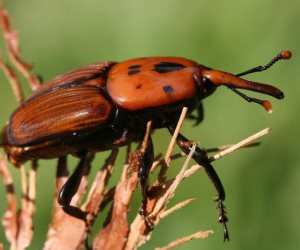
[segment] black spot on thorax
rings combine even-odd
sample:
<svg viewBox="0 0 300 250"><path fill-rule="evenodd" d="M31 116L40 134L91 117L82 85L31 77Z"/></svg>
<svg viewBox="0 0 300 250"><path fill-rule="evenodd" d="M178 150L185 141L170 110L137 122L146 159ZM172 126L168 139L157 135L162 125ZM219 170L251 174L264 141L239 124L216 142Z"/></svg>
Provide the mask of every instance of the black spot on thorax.
<svg viewBox="0 0 300 250"><path fill-rule="evenodd" d="M155 71L159 73L166 73L175 71L184 69L186 66L183 65L178 63L170 62L161 62L159 63L154 65L154 67L153 71Z"/></svg>
<svg viewBox="0 0 300 250"><path fill-rule="evenodd" d="M162 87L165 93L170 94L172 91L173 93L173 87L170 85L166 85Z"/></svg>
<svg viewBox="0 0 300 250"><path fill-rule="evenodd" d="M132 75L136 74L140 72L140 69L141 65L132 65L128 67L129 71L128 70L128 75Z"/></svg>
<svg viewBox="0 0 300 250"><path fill-rule="evenodd" d="M141 71L138 69L132 69L134 70L129 70L128 73L128 75L133 75L138 73Z"/></svg>
<svg viewBox="0 0 300 250"><path fill-rule="evenodd" d="M132 65L127 68L129 69L137 69L141 67L141 65Z"/></svg>

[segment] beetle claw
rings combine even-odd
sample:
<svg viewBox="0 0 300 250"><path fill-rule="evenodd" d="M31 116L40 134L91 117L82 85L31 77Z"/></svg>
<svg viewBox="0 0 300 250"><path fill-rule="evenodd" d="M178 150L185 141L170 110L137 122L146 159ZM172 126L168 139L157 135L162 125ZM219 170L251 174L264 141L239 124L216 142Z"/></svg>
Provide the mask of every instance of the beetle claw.
<svg viewBox="0 0 300 250"><path fill-rule="evenodd" d="M229 241L229 232L227 227L226 222L228 222L228 217L226 215L225 207L221 199L220 201L219 199L217 207L219 209L219 213L218 222L223 224L223 231L224 237L224 241Z"/></svg>
<svg viewBox="0 0 300 250"><path fill-rule="evenodd" d="M152 231L154 228L154 224L152 219L151 216L146 214L146 210L144 208L143 204L142 204L139 210L139 214L143 217L146 227L147 231Z"/></svg>

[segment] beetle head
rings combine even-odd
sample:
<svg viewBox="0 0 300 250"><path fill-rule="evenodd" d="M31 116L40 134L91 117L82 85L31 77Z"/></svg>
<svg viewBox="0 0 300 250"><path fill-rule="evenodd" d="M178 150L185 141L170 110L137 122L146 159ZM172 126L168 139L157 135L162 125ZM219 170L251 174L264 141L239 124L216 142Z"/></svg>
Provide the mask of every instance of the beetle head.
<svg viewBox="0 0 300 250"><path fill-rule="evenodd" d="M244 75L256 72L260 72L265 70L269 68L276 62L283 59L289 59L292 55L290 51L284 50L271 60L267 65L263 66L259 66L246 71L236 75L221 71L207 68L202 68L202 81L204 84L204 88L207 88L207 94L203 96L208 96L213 89L221 85L227 86L230 89L236 93L249 102L254 102L259 104L263 106L268 112L272 112L272 107L270 102L266 100L262 100L250 97L237 90L238 89L244 89L265 94L272 96L278 99L283 99L284 95L282 91L275 87L270 85L256 82L249 81L239 77Z"/></svg>

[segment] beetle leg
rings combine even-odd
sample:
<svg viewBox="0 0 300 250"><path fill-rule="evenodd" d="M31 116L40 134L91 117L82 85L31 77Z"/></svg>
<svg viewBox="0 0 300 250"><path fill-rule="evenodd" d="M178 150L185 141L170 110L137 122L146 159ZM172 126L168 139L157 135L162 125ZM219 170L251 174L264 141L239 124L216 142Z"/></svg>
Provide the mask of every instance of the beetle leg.
<svg viewBox="0 0 300 250"><path fill-rule="evenodd" d="M196 112L197 110L197 114L195 115L191 114L187 117L190 119L194 120L195 122L194 126L196 126L203 121L204 117L204 111L202 102L200 102L199 107L198 105Z"/></svg>
<svg viewBox="0 0 300 250"><path fill-rule="evenodd" d="M82 220L86 222L86 213L81 210L80 208L73 206L70 205L71 201L73 197L76 193L79 187L81 179L84 173L87 163L88 159L88 155L87 153L83 153L81 157L80 161L78 165L73 173L68 179L61 189L58 198L58 202L64 212L72 216Z"/></svg>
<svg viewBox="0 0 300 250"><path fill-rule="evenodd" d="M138 170L138 174L141 190L142 196L142 200L141 207L139 212L141 216L146 217L147 215L146 209L147 201L147 190L148 186L147 184L149 172L153 163L154 155L153 145L151 137L149 137L147 145L145 151L141 156L139 162ZM147 224L149 224L148 221Z"/></svg>
<svg viewBox="0 0 300 250"><path fill-rule="evenodd" d="M228 220L223 202L225 199L225 192L222 183L213 167L210 163L208 159L206 151L201 149L198 147L196 147L195 151L192 157L199 165L203 166L208 176L213 183L213 184L217 191L218 195L214 197L215 200L218 204L217 208L219 209L219 214L218 221L223 224L224 230L224 241L229 239L229 235L226 223ZM179 133L177 137L177 143L178 145L185 154L189 154L192 148L193 144L193 143L186 138L181 134ZM170 133L173 134L176 126L171 125L169 128Z"/></svg>

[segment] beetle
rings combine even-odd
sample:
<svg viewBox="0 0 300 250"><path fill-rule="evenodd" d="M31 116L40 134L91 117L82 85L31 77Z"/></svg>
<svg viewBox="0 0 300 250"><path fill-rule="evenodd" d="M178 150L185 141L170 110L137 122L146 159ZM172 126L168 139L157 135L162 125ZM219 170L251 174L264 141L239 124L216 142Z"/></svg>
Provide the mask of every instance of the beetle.
<svg viewBox="0 0 300 250"><path fill-rule="evenodd" d="M79 186L87 156L89 152L98 152L120 147L135 141L139 142L143 139L147 122L152 121L152 129L167 128L172 135L183 107L187 107L191 118L196 119L196 123L200 123L203 118L202 100L211 95L221 85L227 87L249 102L253 102L263 106L270 113L272 104L268 101L250 97L236 89L244 89L269 95L281 100L284 96L283 92L277 88L266 84L244 80L241 76L266 70L281 59L289 59L292 53L285 49L264 66L259 66L235 75L210 68L188 59L177 57L150 57L133 59L118 63L108 61L92 64L72 70L53 79L44 84L38 89L13 112L8 123L3 130L1 144L4 148L8 158L16 167L29 160L54 158L71 154L79 157L80 161L76 169L60 191L58 201L63 210L70 215L85 221L86 214L78 208L70 205L71 200ZM213 167L209 161L206 151L197 146L192 158L198 163L203 166L217 191L216 201L219 209L219 222L223 223L224 231L224 240L230 240L226 224L227 220L224 204L225 193L222 183ZM142 196L142 202L140 212L146 219L147 181L149 171L153 161L153 143L150 135L146 148L140 161L138 173ZM187 154L191 151L192 142L179 133L177 143L181 150ZM197 111L197 116L192 115L192 111Z"/></svg>

